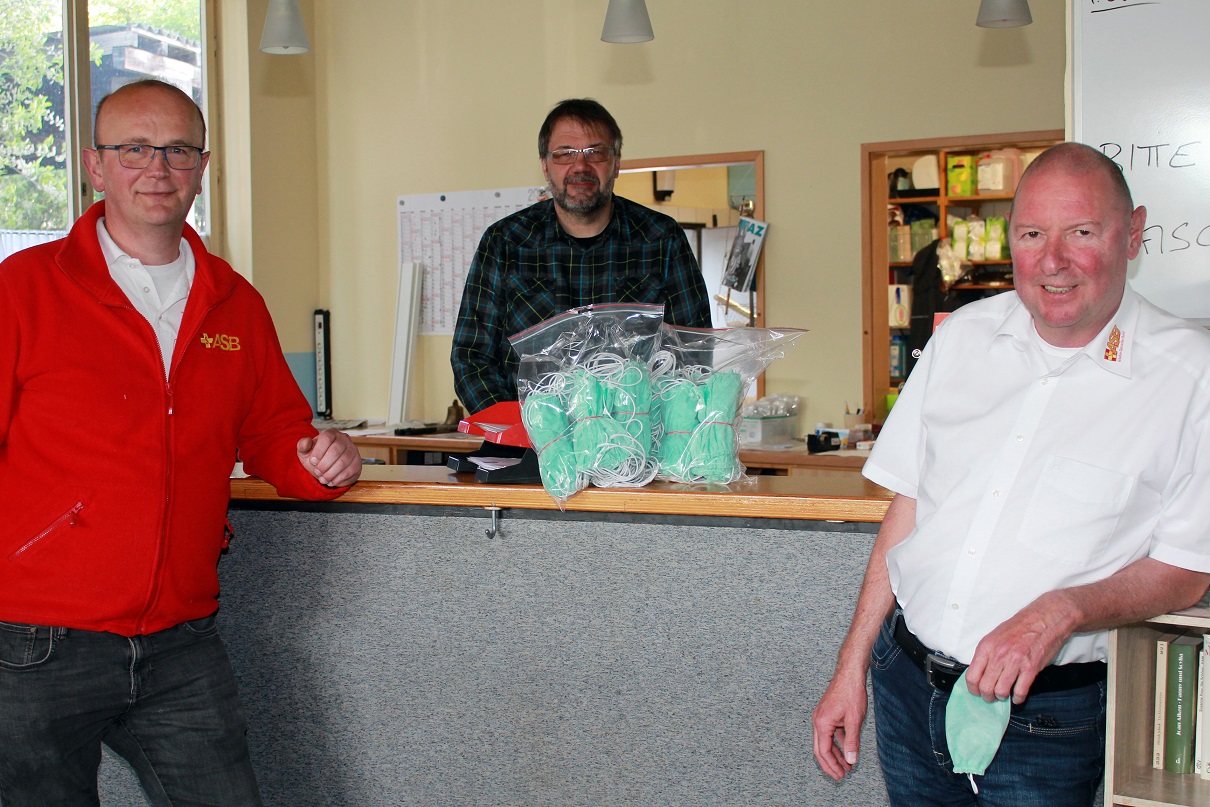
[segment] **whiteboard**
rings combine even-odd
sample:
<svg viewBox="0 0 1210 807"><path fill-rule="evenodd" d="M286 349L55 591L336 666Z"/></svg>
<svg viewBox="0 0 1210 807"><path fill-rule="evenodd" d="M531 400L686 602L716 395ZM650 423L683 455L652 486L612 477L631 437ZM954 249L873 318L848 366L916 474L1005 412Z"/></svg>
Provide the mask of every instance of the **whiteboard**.
<svg viewBox="0 0 1210 807"><path fill-rule="evenodd" d="M1071 0L1072 20L1072 139L1100 149L1123 169L1136 204L1147 207L1147 226L1140 256L1130 264L1130 284L1153 303L1180 316L1210 324L1210 46L1210 0Z"/></svg>

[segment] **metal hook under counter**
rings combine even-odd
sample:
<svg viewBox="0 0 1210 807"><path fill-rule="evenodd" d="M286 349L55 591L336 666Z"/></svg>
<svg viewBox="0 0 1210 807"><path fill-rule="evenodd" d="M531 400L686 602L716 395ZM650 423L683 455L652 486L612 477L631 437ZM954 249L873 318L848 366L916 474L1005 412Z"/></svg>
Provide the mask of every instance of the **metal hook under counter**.
<svg viewBox="0 0 1210 807"><path fill-rule="evenodd" d="M496 506L490 506L485 508L491 512L492 524L490 529L485 530L485 533L488 539L493 539L499 532L499 515L502 511L503 508Z"/></svg>

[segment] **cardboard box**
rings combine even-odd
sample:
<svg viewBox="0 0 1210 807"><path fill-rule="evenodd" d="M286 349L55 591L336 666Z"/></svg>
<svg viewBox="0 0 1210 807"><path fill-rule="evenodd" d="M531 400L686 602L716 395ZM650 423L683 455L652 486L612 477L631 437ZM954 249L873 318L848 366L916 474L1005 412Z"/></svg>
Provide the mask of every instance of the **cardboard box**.
<svg viewBox="0 0 1210 807"><path fill-rule="evenodd" d="M973 155L948 155L947 160L947 191L949 196L970 196L974 194L975 188L975 168Z"/></svg>
<svg viewBox="0 0 1210 807"><path fill-rule="evenodd" d="M750 445L759 444L771 447L788 447L794 444L797 417L793 415L783 415L766 417L746 417L742 418L738 436L740 445Z"/></svg>

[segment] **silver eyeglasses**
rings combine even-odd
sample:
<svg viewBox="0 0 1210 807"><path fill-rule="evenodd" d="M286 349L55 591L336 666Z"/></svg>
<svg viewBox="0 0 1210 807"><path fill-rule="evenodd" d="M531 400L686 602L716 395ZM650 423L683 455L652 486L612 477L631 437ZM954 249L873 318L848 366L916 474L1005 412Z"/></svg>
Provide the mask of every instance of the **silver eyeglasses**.
<svg viewBox="0 0 1210 807"><path fill-rule="evenodd" d="M547 152L548 156L554 164L565 165L574 163L581 154L588 163L604 163L614 156L614 151L612 147L589 147L582 149L560 149Z"/></svg>
<svg viewBox="0 0 1210 807"><path fill-rule="evenodd" d="M162 152L168 167L179 170L190 170L196 168L200 163L203 150L198 147L177 145L153 146L146 144L120 144L118 145L96 145L96 151L112 150L117 152L119 163L125 168L140 169L148 167L153 161L156 152Z"/></svg>

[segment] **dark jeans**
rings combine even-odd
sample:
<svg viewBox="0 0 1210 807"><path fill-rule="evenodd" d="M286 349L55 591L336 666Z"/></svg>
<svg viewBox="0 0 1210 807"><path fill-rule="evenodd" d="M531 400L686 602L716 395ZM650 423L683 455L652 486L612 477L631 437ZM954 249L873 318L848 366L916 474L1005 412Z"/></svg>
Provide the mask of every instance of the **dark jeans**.
<svg viewBox="0 0 1210 807"><path fill-rule="evenodd" d="M249 756L246 724L226 650L219 636L214 615L153 634L129 638L107 633L0 622L0 803L5 807L97 806L97 776L103 742L131 763L153 805L242 807L261 804Z"/></svg>
<svg viewBox="0 0 1210 807"><path fill-rule="evenodd" d="M895 642L888 624L884 624L872 654L872 678L878 753L892 806L921 807L925 805L1003 807L1092 807L1103 773L1105 737L1106 686L1104 682L1066 691L1030 695L1023 704L1012 706L1010 723L997 754L983 776L974 776L979 792L976 797L966 774L953 774L945 732L945 710L949 695L930 687L924 674Z"/></svg>

